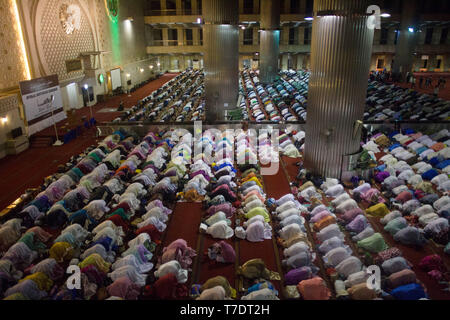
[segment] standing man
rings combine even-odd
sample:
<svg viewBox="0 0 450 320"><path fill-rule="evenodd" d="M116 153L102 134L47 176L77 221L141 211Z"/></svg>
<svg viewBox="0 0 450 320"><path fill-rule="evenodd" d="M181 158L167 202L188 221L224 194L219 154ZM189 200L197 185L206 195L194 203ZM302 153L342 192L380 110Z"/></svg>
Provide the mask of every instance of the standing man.
<svg viewBox="0 0 450 320"><path fill-rule="evenodd" d="M437 84L434 89L434 96L437 97L438 97L439 93L439 84Z"/></svg>

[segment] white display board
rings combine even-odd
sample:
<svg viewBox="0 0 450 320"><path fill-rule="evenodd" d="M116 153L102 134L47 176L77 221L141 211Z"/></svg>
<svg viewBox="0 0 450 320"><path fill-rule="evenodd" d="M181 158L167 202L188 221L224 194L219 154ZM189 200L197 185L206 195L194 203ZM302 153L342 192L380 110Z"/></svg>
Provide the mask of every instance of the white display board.
<svg viewBox="0 0 450 320"><path fill-rule="evenodd" d="M193 61L193 69L195 70L199 70L201 68L200 65L200 61L195 59Z"/></svg>
<svg viewBox="0 0 450 320"><path fill-rule="evenodd" d="M64 112L61 92L57 75L54 75L46 77L40 78L20 82L20 88L28 129L28 136L43 130L57 122L66 118L66 113Z"/></svg>
<svg viewBox="0 0 450 320"><path fill-rule="evenodd" d="M114 90L117 88L122 86L121 77L121 69L119 68L117 69L115 69L111 70L111 80L112 90Z"/></svg>

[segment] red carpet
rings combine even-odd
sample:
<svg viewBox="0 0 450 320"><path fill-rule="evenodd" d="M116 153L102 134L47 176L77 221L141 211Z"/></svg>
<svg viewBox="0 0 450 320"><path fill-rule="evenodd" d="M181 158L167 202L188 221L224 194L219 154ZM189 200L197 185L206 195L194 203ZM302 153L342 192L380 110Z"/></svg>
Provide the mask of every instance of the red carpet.
<svg viewBox="0 0 450 320"><path fill-rule="evenodd" d="M171 215L170 219L161 248L164 248L177 239L183 239L187 242L188 246L197 251L197 256L193 258L193 263L191 266L192 271L189 274L189 278L188 285L194 283L195 279L196 271L198 267L199 256L202 252L198 252L198 242L199 236L198 229L201 221L202 213L202 207L201 203L191 202L177 202Z"/></svg>
<svg viewBox="0 0 450 320"><path fill-rule="evenodd" d="M437 84L439 78L442 77L447 81L444 88L440 88L439 92L438 97L446 100L450 100L450 73L446 72L442 73L426 72L417 72L413 74L416 78L416 82L414 90L419 92L428 94L432 95L434 93L434 89ZM424 78L422 88L419 87L419 80L423 77L431 77L432 81L431 86L425 89L425 80ZM411 88L411 83L395 83L404 88Z"/></svg>
<svg viewBox="0 0 450 320"><path fill-rule="evenodd" d="M166 235L163 246L164 247L176 240L181 238L187 241L188 244L191 248L196 249L198 236L198 228L200 224L201 218L201 203L189 202L177 202L174 210L172 214L169 226L168 226Z"/></svg>
<svg viewBox="0 0 450 320"><path fill-rule="evenodd" d="M291 182L295 181L295 179L298 174L298 169L299 167L295 164L302 160L302 158L291 158L286 156L282 156L281 159L286 171L286 173L288 176L288 180Z"/></svg>

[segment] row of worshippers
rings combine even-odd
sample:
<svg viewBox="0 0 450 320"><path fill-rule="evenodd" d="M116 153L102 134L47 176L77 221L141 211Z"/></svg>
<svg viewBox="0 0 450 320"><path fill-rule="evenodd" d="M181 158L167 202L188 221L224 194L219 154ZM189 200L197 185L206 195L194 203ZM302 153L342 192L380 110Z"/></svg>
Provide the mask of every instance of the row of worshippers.
<svg viewBox="0 0 450 320"><path fill-rule="evenodd" d="M419 299L427 297L423 287L417 283L406 269L410 270L411 266L408 261L401 256L401 252L396 248L388 248L383 236L375 231L366 216L370 210L365 213L337 179L328 178L324 180L305 181L298 189L301 203L310 203L308 219L320 254L327 272L334 285L334 290L338 299L354 299L358 300L379 299ZM370 289L366 284L369 274L366 270L366 266L373 264L366 254L374 256L383 273L383 287ZM357 200L379 201L380 192L375 192L369 189L357 188L351 194L364 194ZM346 238L351 240L361 252L353 252L350 244ZM331 208L324 204L324 199L331 202ZM324 285L323 293L327 292ZM329 298L324 294L323 299Z"/></svg>
<svg viewBox="0 0 450 320"><path fill-rule="evenodd" d="M379 164L375 178L389 199L394 211L383 221L386 225L385 229L391 233L395 240L407 245L422 246L427 243L427 239L431 239L435 242L446 247L445 252L450 252L449 236L450 202L448 195L450 188L450 181L448 174L450 160L449 135L448 130L444 129L430 136L411 130L405 130L402 134L394 132L390 134L392 143L387 143L380 145L380 149L384 147L385 154L379 158ZM405 161L401 156L406 152L413 156ZM377 138L371 137L375 142Z"/></svg>
<svg viewBox="0 0 450 320"><path fill-rule="evenodd" d="M360 203L364 207L369 207L363 212L359 207L353 211L347 212L340 217L340 222L346 227L360 251L367 257L372 254L372 263L378 265L382 272L381 276L382 280L381 292L384 299L414 300L428 298L425 288L418 280L410 262L404 257L400 249L396 247L389 247L381 233L375 232L372 223L365 217L371 217L374 219L383 219L388 217L389 211L386 205L387 201L383 197L381 193L377 188L373 188L362 180L359 185L351 191L352 197L350 200L354 200ZM342 199L343 195L339 201L349 201Z"/></svg>
<svg viewBox="0 0 450 320"><path fill-rule="evenodd" d="M279 242L283 249L283 255L282 266L285 272L284 276L285 294L288 298L293 299L303 298L304 300L328 298L329 292L324 284L323 279L318 276L318 269L314 262L316 255L307 234L304 215L308 212L307 207L301 205L297 199L293 194L289 193L276 200L272 198L268 201L272 203L272 214L276 221L276 226Z"/></svg>
<svg viewBox="0 0 450 320"><path fill-rule="evenodd" d="M183 263L192 257L193 253L181 239L168 246L166 252L176 248L176 257L181 257L180 267L165 255L158 264L154 254L171 212L163 203L174 198L178 187L178 177L173 169L173 163L165 164L173 145L169 136L163 138L150 132L140 144L134 136L122 129L100 142L98 148L92 149L65 174L56 177L49 186L23 209L18 218L11 219L2 225L0 231L3 255L0 260L2 279L1 293L7 299L126 299L137 299L145 284L154 287L147 278L147 274L157 265L155 277L160 278L174 270L181 283L189 263ZM69 289L64 280L65 271L69 265L77 265L81 271L82 290ZM7 243L12 236L21 238L14 244Z"/></svg>
<svg viewBox="0 0 450 320"><path fill-rule="evenodd" d="M305 115L304 110L299 101L304 99L288 81L280 78L279 83L270 84L264 87L260 82L258 76L255 72L246 69L242 73L240 79L240 91L244 93L244 99L241 101L240 106L246 119L254 120L258 122L268 120L274 122L283 122L298 121L298 115Z"/></svg>
<svg viewBox="0 0 450 320"><path fill-rule="evenodd" d="M437 97L411 90L392 84L388 85L378 81L371 81L368 86L368 92L366 102L366 109L364 115L364 121L383 121L387 120L398 121L406 121L410 120L414 121L444 121L449 120L450 114L450 102Z"/></svg>
<svg viewBox="0 0 450 320"><path fill-rule="evenodd" d="M256 149L252 147L247 133L243 131L237 131L235 138L235 150L237 159L244 159L245 164L239 164L241 174L237 182L234 168L229 158L232 151L231 144L226 146L220 143L227 140L224 135L220 142L214 147L215 153L223 154L225 162L216 162L214 168L220 170L215 173L225 170L226 174L214 179L226 186L227 193L223 194L226 202L211 206L207 203L207 213L203 223L217 225L223 224L223 229L228 230L230 236L232 236L231 220L235 220L236 226L234 233L240 239L252 242L259 242L271 238L271 229L268 211L265 206L265 195L263 189L262 179L259 173L259 166L251 164L257 161ZM241 299L245 300L259 300L278 299L278 293L271 282L270 272L265 268L264 262L260 259L254 259L246 262L239 270L238 275L244 277L249 284ZM199 289L197 296L198 300L211 299L225 299L236 298L236 293L234 289L229 289L228 281L224 277L218 276L208 280ZM236 258L234 249L226 239L212 245L208 249L208 257L218 263L233 263ZM231 198L228 192L228 186L236 191ZM214 234L207 231L213 238L220 238L220 233ZM211 188L217 190L217 185ZM235 193L240 197L234 197ZM215 195L211 193L210 198Z"/></svg>
<svg viewBox="0 0 450 320"><path fill-rule="evenodd" d="M204 95L204 73L199 70L195 70L188 68L141 100L134 106L130 110L126 110L122 115L114 120L114 122L120 122L124 121L128 122L143 121L173 121L180 122L201 120L204 115L205 105L203 97Z"/></svg>

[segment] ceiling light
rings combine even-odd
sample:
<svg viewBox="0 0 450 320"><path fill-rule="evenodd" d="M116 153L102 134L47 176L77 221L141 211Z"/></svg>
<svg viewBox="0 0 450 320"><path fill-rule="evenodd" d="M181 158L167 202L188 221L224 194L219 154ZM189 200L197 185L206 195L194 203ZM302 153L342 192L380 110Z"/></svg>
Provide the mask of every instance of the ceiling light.
<svg viewBox="0 0 450 320"><path fill-rule="evenodd" d="M392 16L388 13L382 13L380 16L384 18L388 18Z"/></svg>
<svg viewBox="0 0 450 320"><path fill-rule="evenodd" d="M305 17L304 20L309 21L311 21L315 18L311 17Z"/></svg>
<svg viewBox="0 0 450 320"><path fill-rule="evenodd" d="M414 32L414 28L413 27L409 27L408 30L411 34L412 33Z"/></svg>

